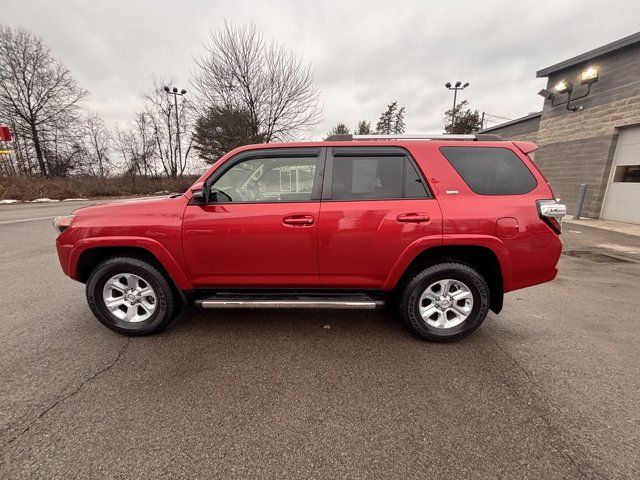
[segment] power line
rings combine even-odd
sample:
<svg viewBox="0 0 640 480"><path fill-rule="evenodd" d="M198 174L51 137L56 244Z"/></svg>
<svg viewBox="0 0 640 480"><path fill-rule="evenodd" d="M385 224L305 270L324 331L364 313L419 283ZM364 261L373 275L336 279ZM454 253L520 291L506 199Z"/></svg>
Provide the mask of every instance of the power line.
<svg viewBox="0 0 640 480"><path fill-rule="evenodd" d="M510 121L514 119L512 119L495 115L484 112L485 116L491 117L507 121Z"/></svg>
<svg viewBox="0 0 640 480"><path fill-rule="evenodd" d="M481 123L481 129L485 129L485 122L489 122L490 121L493 123L501 123L500 121L492 120L494 119L498 119L502 121L509 121L514 120L509 118L503 117L485 112L482 112Z"/></svg>

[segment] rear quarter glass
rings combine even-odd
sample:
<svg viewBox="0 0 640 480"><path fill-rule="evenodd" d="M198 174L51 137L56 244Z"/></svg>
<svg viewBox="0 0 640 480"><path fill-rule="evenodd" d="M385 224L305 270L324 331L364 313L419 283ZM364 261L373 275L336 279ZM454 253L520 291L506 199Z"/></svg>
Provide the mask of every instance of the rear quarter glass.
<svg viewBox="0 0 640 480"><path fill-rule="evenodd" d="M525 194L533 190L537 185L536 179L524 162L511 149L500 147L479 147L452 146L448 147L440 147L440 151L473 192L482 195L516 195Z"/></svg>
<svg viewBox="0 0 640 480"><path fill-rule="evenodd" d="M545 175L544 173L539 166L535 163L534 156L534 152L533 152L526 154L527 158L529 159L530 163L540 176L546 184L548 187L551 194L551 197L555 199L556 198L550 183L548 179Z"/></svg>

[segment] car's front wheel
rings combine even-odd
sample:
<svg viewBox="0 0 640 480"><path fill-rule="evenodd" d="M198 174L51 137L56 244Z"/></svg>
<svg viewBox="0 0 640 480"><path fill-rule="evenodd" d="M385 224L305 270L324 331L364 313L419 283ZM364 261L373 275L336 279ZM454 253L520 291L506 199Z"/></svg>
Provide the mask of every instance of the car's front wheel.
<svg viewBox="0 0 640 480"><path fill-rule="evenodd" d="M94 269L86 284L86 294L89 305L96 318L107 327L119 333L129 335L145 335L158 332L165 328L178 311L179 302L165 276L154 266L140 259L132 257L119 257L106 260Z"/></svg>
<svg viewBox="0 0 640 480"><path fill-rule="evenodd" d="M448 262L434 265L418 273L407 283L402 292L400 304L402 314L407 324L415 333L423 338L431 341L448 342L460 339L468 335L481 325L488 313L490 301L490 290L484 277L476 270L468 265L455 262Z"/></svg>

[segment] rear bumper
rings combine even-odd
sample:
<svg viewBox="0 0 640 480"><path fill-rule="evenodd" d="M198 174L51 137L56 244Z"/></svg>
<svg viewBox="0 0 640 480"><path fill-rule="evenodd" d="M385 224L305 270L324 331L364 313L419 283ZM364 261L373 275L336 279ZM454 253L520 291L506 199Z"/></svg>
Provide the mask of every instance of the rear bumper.
<svg viewBox="0 0 640 480"><path fill-rule="evenodd" d="M511 290L516 290L552 281L556 278L558 271L557 267L552 267L545 271L540 273L536 276L527 278L522 281L518 282Z"/></svg>
<svg viewBox="0 0 640 480"><path fill-rule="evenodd" d="M514 274L512 283L509 289L504 291L512 291L551 281L555 279L558 273L557 265L562 251L562 244L558 236L554 234L550 237L549 243L543 247L530 252L525 258L514 264Z"/></svg>

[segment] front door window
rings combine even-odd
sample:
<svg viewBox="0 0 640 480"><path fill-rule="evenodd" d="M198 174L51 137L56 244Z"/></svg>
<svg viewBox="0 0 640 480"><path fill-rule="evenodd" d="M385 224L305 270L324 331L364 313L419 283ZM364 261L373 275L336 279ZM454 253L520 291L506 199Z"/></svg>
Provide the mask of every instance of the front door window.
<svg viewBox="0 0 640 480"><path fill-rule="evenodd" d="M284 202L307 202L311 200L312 189L314 180L317 158L257 158L243 161L234 165L221 176L211 187L211 201L217 203L261 203Z"/></svg>

